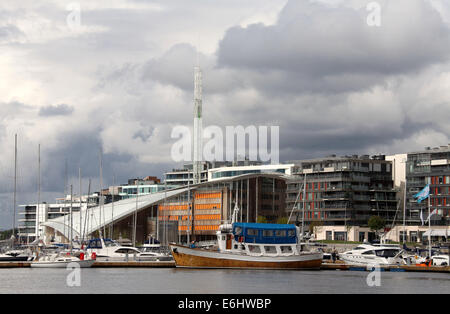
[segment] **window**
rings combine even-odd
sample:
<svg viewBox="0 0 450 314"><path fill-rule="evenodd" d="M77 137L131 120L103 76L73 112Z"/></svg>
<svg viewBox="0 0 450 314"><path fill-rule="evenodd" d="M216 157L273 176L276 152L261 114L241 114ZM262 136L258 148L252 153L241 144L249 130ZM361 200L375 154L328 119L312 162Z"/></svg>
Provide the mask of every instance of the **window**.
<svg viewBox="0 0 450 314"><path fill-rule="evenodd" d="M295 236L296 233L295 230L288 230L288 236L291 237Z"/></svg>
<svg viewBox="0 0 450 314"><path fill-rule="evenodd" d="M251 253L261 253L260 247L257 245L248 245L248 248Z"/></svg>
<svg viewBox="0 0 450 314"><path fill-rule="evenodd" d="M360 254L364 255L375 255L374 251L370 250L371 251L367 251Z"/></svg>
<svg viewBox="0 0 450 314"><path fill-rule="evenodd" d="M258 230L256 229L247 229L247 235L250 236L257 236L258 234Z"/></svg>
<svg viewBox="0 0 450 314"><path fill-rule="evenodd" d="M292 253L293 251L291 246L280 246L281 253L287 254L288 253Z"/></svg>
<svg viewBox="0 0 450 314"><path fill-rule="evenodd" d="M286 230L275 230L275 236L278 237L286 237L286 232L287 234Z"/></svg>
<svg viewBox="0 0 450 314"><path fill-rule="evenodd" d="M242 233L242 228L240 227L236 227L235 230L235 235L240 236Z"/></svg>
<svg viewBox="0 0 450 314"><path fill-rule="evenodd" d="M276 248L275 246L264 246L264 249L266 253L271 254L275 254L277 253Z"/></svg>
<svg viewBox="0 0 450 314"><path fill-rule="evenodd" d="M272 237L274 232L272 231L274 230L263 230L263 236L266 237Z"/></svg>

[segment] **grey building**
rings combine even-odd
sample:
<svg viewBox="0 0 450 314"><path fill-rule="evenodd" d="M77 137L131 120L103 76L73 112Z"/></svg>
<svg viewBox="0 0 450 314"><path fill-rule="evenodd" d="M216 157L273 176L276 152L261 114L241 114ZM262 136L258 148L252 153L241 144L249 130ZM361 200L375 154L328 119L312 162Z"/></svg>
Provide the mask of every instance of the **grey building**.
<svg viewBox="0 0 450 314"><path fill-rule="evenodd" d="M427 148L422 151L407 153L406 176L407 187L406 198L407 215L406 222L410 225L421 225L420 212L423 211L423 216L425 220L428 216L428 200L424 200L419 204L413 196L424 188L428 184L430 184L430 205L431 211L437 210L437 214L431 217L431 225L450 225L450 219L449 215L450 207L450 145L431 148Z"/></svg>
<svg viewBox="0 0 450 314"><path fill-rule="evenodd" d="M303 207L305 207L304 214L304 220L307 225L314 221L325 226L366 226L370 217L374 215L383 217L388 225L393 222L397 209L396 192L393 185L392 172L392 162L385 160L385 155L373 156L351 156L337 157L333 155L325 158L288 162L295 164L293 171L294 179L287 181L286 202L286 211L293 213L293 220L302 220ZM306 188L304 192L303 186L306 179ZM305 196L303 200L303 192Z"/></svg>

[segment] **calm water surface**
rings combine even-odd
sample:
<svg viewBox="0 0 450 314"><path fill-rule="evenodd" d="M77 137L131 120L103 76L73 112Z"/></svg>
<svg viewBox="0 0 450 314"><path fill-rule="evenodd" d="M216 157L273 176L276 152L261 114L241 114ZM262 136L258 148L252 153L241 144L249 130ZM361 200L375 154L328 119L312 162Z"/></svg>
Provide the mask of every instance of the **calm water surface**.
<svg viewBox="0 0 450 314"><path fill-rule="evenodd" d="M429 293L437 294L442 293L450 293L450 274L429 273L381 272L381 287L370 287L365 283L369 272L349 271L275 271L253 270L215 270L165 269L145 269L123 268L113 269L101 268L81 269L81 287L67 287L66 278L70 271L65 269L43 269L17 268L15 269L0 269L0 293L160 293L171 294L186 293L205 294L228 293L251 294L261 293L265 294L314 293Z"/></svg>

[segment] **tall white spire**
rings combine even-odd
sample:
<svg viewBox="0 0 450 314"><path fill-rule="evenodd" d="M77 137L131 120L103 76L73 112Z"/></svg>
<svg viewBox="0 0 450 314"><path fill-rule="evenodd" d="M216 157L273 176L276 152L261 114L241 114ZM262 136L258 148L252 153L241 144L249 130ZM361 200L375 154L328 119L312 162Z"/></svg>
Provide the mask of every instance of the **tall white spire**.
<svg viewBox="0 0 450 314"><path fill-rule="evenodd" d="M203 153L202 144L202 136L203 132L202 127L202 73L197 59L197 65L194 69L194 123L193 146L193 183L196 184L201 182L202 160L202 151Z"/></svg>

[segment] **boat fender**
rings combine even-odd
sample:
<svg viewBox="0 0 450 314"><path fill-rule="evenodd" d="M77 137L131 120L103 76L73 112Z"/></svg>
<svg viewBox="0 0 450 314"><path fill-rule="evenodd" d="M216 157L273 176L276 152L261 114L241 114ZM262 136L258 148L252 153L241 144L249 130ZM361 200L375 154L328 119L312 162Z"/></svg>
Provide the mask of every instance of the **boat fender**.
<svg viewBox="0 0 450 314"><path fill-rule="evenodd" d="M84 253L80 253L79 258L80 260L84 260Z"/></svg>
<svg viewBox="0 0 450 314"><path fill-rule="evenodd" d="M92 252L91 257L91 259L95 260L96 258L96 253L94 252Z"/></svg>

